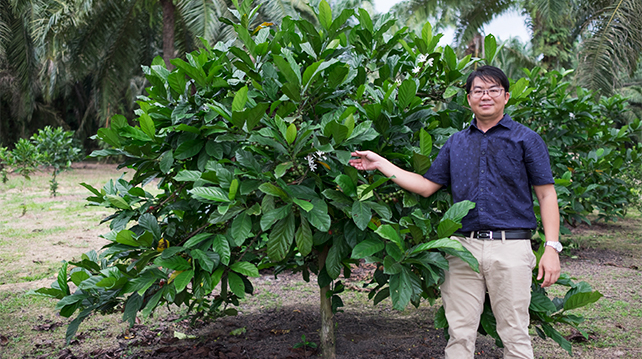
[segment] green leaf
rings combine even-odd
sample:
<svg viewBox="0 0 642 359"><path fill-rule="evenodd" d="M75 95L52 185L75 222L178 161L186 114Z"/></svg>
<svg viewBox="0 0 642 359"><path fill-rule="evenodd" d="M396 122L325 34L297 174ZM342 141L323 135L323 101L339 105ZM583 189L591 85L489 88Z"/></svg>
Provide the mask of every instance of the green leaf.
<svg viewBox="0 0 642 359"><path fill-rule="evenodd" d="M182 143L178 146L174 152L174 159L179 160L187 159L192 157L196 155L200 152L204 145L204 141L201 139L196 139L192 140L188 140Z"/></svg>
<svg viewBox="0 0 642 359"><path fill-rule="evenodd" d="M299 228L295 234L295 241L299 251L302 256L307 256L311 252L313 243L313 237L312 232L309 225L307 221L304 217L301 217L301 222Z"/></svg>
<svg viewBox="0 0 642 359"><path fill-rule="evenodd" d="M420 150L422 155L425 156L429 157L432 151L432 138L429 133L422 128L419 135L420 139Z"/></svg>
<svg viewBox="0 0 642 359"><path fill-rule="evenodd" d="M372 214L371 209L366 203L359 201L354 201L352 206L351 215L353 220L357 227L363 231L368 225L371 219Z"/></svg>
<svg viewBox="0 0 642 359"><path fill-rule="evenodd" d="M252 221L250 217L245 212L241 212L232 222L231 229L231 234L235 241L238 247L239 246L243 245L244 241L252 235Z"/></svg>
<svg viewBox="0 0 642 359"><path fill-rule="evenodd" d="M264 183L259 186L259 190L260 190L264 193L275 197L279 197L285 200L289 200L289 197L285 191L284 191L279 187L273 184L269 183Z"/></svg>
<svg viewBox="0 0 642 359"><path fill-rule="evenodd" d="M277 66L286 79L288 83L296 84L298 86L302 85L299 78L292 69L289 63L280 55L276 55L272 57L274 61Z"/></svg>
<svg viewBox="0 0 642 359"><path fill-rule="evenodd" d="M258 269L254 264L247 262L234 262L230 267L231 270L249 277L260 277L260 275Z"/></svg>
<svg viewBox="0 0 642 359"><path fill-rule="evenodd" d="M274 223L279 220L285 218L292 209L292 205L285 205L287 206L280 207L276 209L271 210L267 210L263 207L263 214L260 220L261 230L265 231L269 230Z"/></svg>
<svg viewBox="0 0 642 359"><path fill-rule="evenodd" d="M162 173L167 174L168 174L172 167L174 162L174 158L171 150L167 151L161 155L160 160L160 169Z"/></svg>
<svg viewBox="0 0 642 359"><path fill-rule="evenodd" d="M595 302L601 298L602 294L598 291L592 292L582 292L576 293L572 295L564 301L564 310L570 310L582 307Z"/></svg>
<svg viewBox="0 0 642 359"><path fill-rule="evenodd" d="M248 99L248 88L249 87L245 86L240 89L237 92L234 97L232 104L232 111L235 112L242 112Z"/></svg>
<svg viewBox="0 0 642 359"><path fill-rule="evenodd" d="M443 95L443 99L448 99L456 95L460 90L458 87L453 86L449 86L446 90Z"/></svg>
<svg viewBox="0 0 642 359"><path fill-rule="evenodd" d="M427 21L423 27L421 32L422 38L427 45L431 43L432 39L432 27L430 23L430 22Z"/></svg>
<svg viewBox="0 0 642 359"><path fill-rule="evenodd" d="M268 242L267 243L267 253L270 259L277 262L283 260L289 251L294 239L295 227L295 219L294 215L291 211L286 217L278 221L273 227L270 233Z"/></svg>
<svg viewBox="0 0 642 359"><path fill-rule="evenodd" d="M373 183L367 186L364 190L359 193L359 197L363 200L370 197L368 194L375 189L383 184L389 180L391 179L383 176Z"/></svg>
<svg viewBox="0 0 642 359"><path fill-rule="evenodd" d="M312 203L314 207L310 212L302 212L302 214L309 222L311 224L320 231L326 232L330 229L331 221L330 215L328 213L328 209L327 205L325 201L320 199L313 199Z"/></svg>
<svg viewBox="0 0 642 359"><path fill-rule="evenodd" d="M428 170L431 165L431 161L430 157L426 156L423 155L415 152L414 154L413 152L413 167L416 173L420 173L420 174L424 173Z"/></svg>
<svg viewBox="0 0 642 359"><path fill-rule="evenodd" d="M241 298L241 299L245 297L245 285L241 277L233 272L229 272L228 275L229 288L237 297Z"/></svg>
<svg viewBox="0 0 642 359"><path fill-rule="evenodd" d="M538 291L534 291L531 293L530 310L538 312L544 312L548 315L557 311L555 304L543 293Z"/></svg>
<svg viewBox="0 0 642 359"><path fill-rule="evenodd" d="M153 234L156 240L160 239L161 235L161 229L155 216L149 213L146 213L139 217L139 225Z"/></svg>
<svg viewBox="0 0 642 359"><path fill-rule="evenodd" d="M398 101L399 105L398 105L401 110L405 110L408 106L413 101L416 94L417 88L415 81L411 79L406 79L408 80L403 81L398 90Z"/></svg>
<svg viewBox="0 0 642 359"><path fill-rule="evenodd" d="M128 321L131 327L135 324L135 320L138 312L142 306L143 302L143 297L142 297L136 293L132 293L125 304L125 308L123 314L123 321Z"/></svg>
<svg viewBox="0 0 642 359"><path fill-rule="evenodd" d="M229 194L220 188L216 187L197 187L188 191L194 198L199 199L203 199L211 201L220 202L230 202Z"/></svg>
<svg viewBox="0 0 642 359"><path fill-rule="evenodd" d="M572 355L572 344L567 340L556 330L553 327L546 323L542 323L541 325L546 335L550 337L556 342L565 350L571 355Z"/></svg>
<svg viewBox="0 0 642 359"><path fill-rule="evenodd" d="M486 63L486 64L491 65L496 55L497 49L497 45L496 40L494 35L490 34L485 37L484 42L484 56Z"/></svg>
<svg viewBox="0 0 642 359"><path fill-rule="evenodd" d="M374 238L367 238L359 243L353 248L351 258L361 259L370 256L374 255L374 254L379 252L385 248L384 242Z"/></svg>
<svg viewBox="0 0 642 359"><path fill-rule="evenodd" d="M297 129L295 124L293 123L289 125L286 132L286 140L288 144L292 144L295 140L297 135Z"/></svg>
<svg viewBox="0 0 642 359"><path fill-rule="evenodd" d="M350 253L350 249L344 239L340 237L335 237L334 240L333 246L330 247L327 258L326 257L325 268L328 275L333 279L338 278L340 274L343 267L342 261Z"/></svg>
<svg viewBox="0 0 642 359"><path fill-rule="evenodd" d="M141 129L150 139L154 139L155 137L155 125L153 121L149 115L145 113L143 113L139 118L139 124L140 122Z"/></svg>
<svg viewBox="0 0 642 359"><path fill-rule="evenodd" d="M186 182L190 181L193 182L198 180L201 178L202 172L198 171L190 170L181 170L174 178L175 180L181 182Z"/></svg>
<svg viewBox="0 0 642 359"><path fill-rule="evenodd" d="M450 219L455 222L459 222L460 223L462 219L466 216L471 209L475 208L475 203L467 200L466 200L456 203L444 214L443 219Z"/></svg>
<svg viewBox="0 0 642 359"><path fill-rule="evenodd" d="M122 197L114 195L106 195L105 198L115 207L122 209L131 209L130 205L125 201Z"/></svg>
<svg viewBox="0 0 642 359"><path fill-rule="evenodd" d="M71 274L70 277L71 281L77 286L83 281L89 278L91 276L84 270L80 270ZM60 292L62 291L58 290L56 291Z"/></svg>
<svg viewBox="0 0 642 359"><path fill-rule="evenodd" d="M342 192L348 196L352 196L352 195L356 194L356 188L354 183L352 179L348 176L344 174L341 174L334 179L334 182L337 183L340 188L341 188Z"/></svg>
<svg viewBox="0 0 642 359"><path fill-rule="evenodd" d="M450 238L440 238L442 239L435 240L425 243L420 244L414 247L411 254L415 254L424 251L437 248L451 248L455 250L460 251L464 250L464 248L459 241L455 240L451 240Z"/></svg>
<svg viewBox="0 0 642 359"><path fill-rule="evenodd" d="M331 8L327 1L326 0L322 0L320 4L319 5L319 21L323 28L327 30L331 27L332 23L332 13Z"/></svg>
<svg viewBox="0 0 642 359"><path fill-rule="evenodd" d="M212 272L215 266L215 262L204 252L198 249L193 249L190 253L193 259L197 260L200 266L208 272Z"/></svg>
<svg viewBox="0 0 642 359"><path fill-rule="evenodd" d="M213 236L213 234L211 233L201 233L195 235L188 240L183 246L186 248L192 248Z"/></svg>
<svg viewBox="0 0 642 359"><path fill-rule="evenodd" d="M307 201L296 198L292 198L293 202L297 204L300 207L307 212L309 212L314 208L313 204Z"/></svg>
<svg viewBox="0 0 642 359"><path fill-rule="evenodd" d="M455 222L452 220L447 218L443 218L445 219L442 219L438 226L437 230L437 234L438 238L446 238L450 236L456 232L456 231L462 227L463 226L459 223Z"/></svg>
<svg viewBox="0 0 642 359"><path fill-rule="evenodd" d="M127 245L137 247L139 246L139 243L134 239L135 235L135 233L131 231L127 230L122 230L117 234L116 238L116 242Z"/></svg>
<svg viewBox="0 0 642 359"><path fill-rule="evenodd" d="M184 270L191 268L191 265L186 259L176 255L168 258L157 257L154 261L154 263L156 266L179 271Z"/></svg>
<svg viewBox="0 0 642 359"><path fill-rule="evenodd" d="M381 226L374 232L383 238L387 239L393 242L398 246L400 250L405 251L405 246L402 239L396 229L392 225L386 224Z"/></svg>
<svg viewBox="0 0 642 359"><path fill-rule="evenodd" d="M212 246L213 251L217 253L221 257L221 261L225 266L229 265L231 254L231 250L229 246L229 243L227 239L224 235L219 234L215 237L213 241Z"/></svg>
<svg viewBox="0 0 642 359"><path fill-rule="evenodd" d="M276 166L274 171L275 175L276 178L280 178L293 166L293 162L285 162Z"/></svg>
<svg viewBox="0 0 642 359"><path fill-rule="evenodd" d="M457 57L453 49L448 45L446 45L443 51L443 57L446 65L448 69L452 71L456 70L457 66Z"/></svg>
<svg viewBox="0 0 642 359"><path fill-rule="evenodd" d="M403 268L403 269L400 273L392 275L389 280L390 290L390 294L392 301L394 309L402 311L408 304L413 293L412 288L412 284L409 276L413 274L408 273L407 269Z"/></svg>

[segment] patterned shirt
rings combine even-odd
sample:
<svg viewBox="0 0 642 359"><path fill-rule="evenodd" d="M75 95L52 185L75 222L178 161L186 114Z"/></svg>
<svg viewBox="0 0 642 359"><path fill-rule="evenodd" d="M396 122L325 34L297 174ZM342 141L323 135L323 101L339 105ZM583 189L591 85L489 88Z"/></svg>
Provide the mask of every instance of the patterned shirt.
<svg viewBox="0 0 642 359"><path fill-rule="evenodd" d="M504 115L501 121L485 133L477 128L475 119L471 122L471 126L451 136L442 148L424 177L443 186L450 186L454 202L469 200L477 204L462 221L461 231L516 229L535 229L537 224L533 209L531 185L554 184L547 147L541 137L534 131Z"/></svg>

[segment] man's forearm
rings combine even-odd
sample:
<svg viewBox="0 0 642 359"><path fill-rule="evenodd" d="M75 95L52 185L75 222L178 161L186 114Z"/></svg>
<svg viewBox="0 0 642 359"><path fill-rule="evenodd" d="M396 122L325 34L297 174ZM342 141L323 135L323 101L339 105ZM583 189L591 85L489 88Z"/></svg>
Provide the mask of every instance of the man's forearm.
<svg viewBox="0 0 642 359"><path fill-rule="evenodd" d="M392 180L401 187L411 192L427 197L431 195L441 188L442 186L429 180L422 176L416 173L404 170L388 161L384 161L378 166L378 170L387 177L393 177Z"/></svg>

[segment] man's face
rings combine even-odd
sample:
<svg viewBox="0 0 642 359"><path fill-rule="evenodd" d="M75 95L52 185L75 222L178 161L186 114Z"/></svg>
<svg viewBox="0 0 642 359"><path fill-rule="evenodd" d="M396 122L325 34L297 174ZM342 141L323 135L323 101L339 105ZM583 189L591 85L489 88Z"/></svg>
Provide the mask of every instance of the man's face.
<svg viewBox="0 0 642 359"><path fill-rule="evenodd" d="M491 121L500 120L503 116L505 106L509 99L510 94L505 92L502 86L497 83L484 81L480 78L475 78L472 84L470 93L468 95L468 102L477 119L483 121Z"/></svg>

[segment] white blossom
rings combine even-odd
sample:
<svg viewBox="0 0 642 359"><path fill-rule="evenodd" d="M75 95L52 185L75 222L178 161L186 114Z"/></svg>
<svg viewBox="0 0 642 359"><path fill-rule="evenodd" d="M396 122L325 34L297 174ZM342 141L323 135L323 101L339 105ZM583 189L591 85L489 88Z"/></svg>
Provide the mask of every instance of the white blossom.
<svg viewBox="0 0 642 359"><path fill-rule="evenodd" d="M575 118L575 114L571 112L570 114L569 112L569 115L570 119L574 120Z"/></svg>
<svg viewBox="0 0 642 359"><path fill-rule="evenodd" d="M421 68L420 67L417 67L413 68L412 72L416 74L420 72L421 70Z"/></svg>
<svg viewBox="0 0 642 359"><path fill-rule="evenodd" d="M317 165L315 162L314 156L313 155L309 155L305 157L308 162L308 165L311 171L316 171Z"/></svg>
<svg viewBox="0 0 642 359"><path fill-rule="evenodd" d="M424 54L420 54L417 59L418 63L422 63L426 61L428 57L428 56Z"/></svg>
<svg viewBox="0 0 642 359"><path fill-rule="evenodd" d="M316 151L315 155L317 159L327 159L326 155L325 157L325 152L321 151Z"/></svg>
<svg viewBox="0 0 642 359"><path fill-rule="evenodd" d="M433 66L434 58L430 58L429 60L428 58L427 65L429 66Z"/></svg>
<svg viewBox="0 0 642 359"><path fill-rule="evenodd" d="M402 82L401 79L396 79L395 81L397 85L401 85Z"/></svg>

